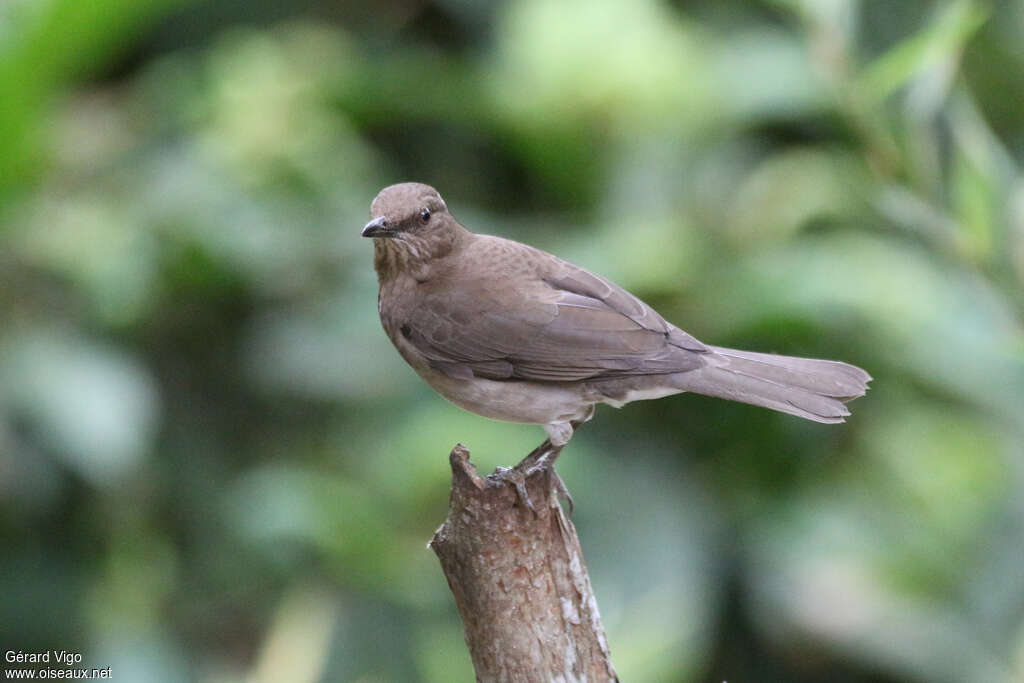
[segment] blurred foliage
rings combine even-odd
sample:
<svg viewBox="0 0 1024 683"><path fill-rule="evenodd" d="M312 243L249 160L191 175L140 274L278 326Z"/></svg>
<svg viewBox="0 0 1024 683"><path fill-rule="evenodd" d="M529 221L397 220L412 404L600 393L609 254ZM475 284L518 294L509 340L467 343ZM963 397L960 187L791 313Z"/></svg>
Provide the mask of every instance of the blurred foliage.
<svg viewBox="0 0 1024 683"><path fill-rule="evenodd" d="M464 441L483 470L515 461L543 437L538 428L489 422L449 406L422 384L391 349L376 319L370 244L357 237L373 195L387 183L416 179L436 185L465 225L543 247L621 282L697 337L717 344L854 361L877 378L847 426L825 427L739 405L686 395L599 413L560 459L617 667L629 681L1008 681L1024 679L1024 267L1024 6L1021 2L776 0L671 4L654 0L515 0L495 6L454 0L334 3L8 0L0 8L0 642L14 650L69 649L123 681L450 681L472 679L457 614L427 541L445 514L449 447Z"/></svg>

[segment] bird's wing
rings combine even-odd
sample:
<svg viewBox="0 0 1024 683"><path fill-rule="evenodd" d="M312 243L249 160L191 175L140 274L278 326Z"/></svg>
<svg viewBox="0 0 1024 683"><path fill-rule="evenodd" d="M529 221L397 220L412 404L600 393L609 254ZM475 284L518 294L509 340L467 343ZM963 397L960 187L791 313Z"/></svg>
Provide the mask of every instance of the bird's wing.
<svg viewBox="0 0 1024 683"><path fill-rule="evenodd" d="M670 324L648 306L615 284L545 253L523 246L539 263L518 277L502 279L487 277L451 284L436 293L426 295L418 308L410 315L407 338L434 368L455 377L555 381L574 381L603 377L673 373L697 368L704 364L701 356L709 350L702 343Z"/></svg>

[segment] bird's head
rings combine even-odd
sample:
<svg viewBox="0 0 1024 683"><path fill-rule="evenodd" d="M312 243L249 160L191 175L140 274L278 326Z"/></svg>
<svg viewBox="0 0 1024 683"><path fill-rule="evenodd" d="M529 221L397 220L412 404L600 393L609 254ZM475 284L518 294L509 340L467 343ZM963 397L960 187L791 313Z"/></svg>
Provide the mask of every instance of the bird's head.
<svg viewBox="0 0 1024 683"><path fill-rule="evenodd" d="M393 261L400 265L421 263L447 255L465 230L454 220L438 191L428 185L412 182L390 185L380 191L371 204L371 219L362 230L361 236L374 238L378 260Z"/></svg>

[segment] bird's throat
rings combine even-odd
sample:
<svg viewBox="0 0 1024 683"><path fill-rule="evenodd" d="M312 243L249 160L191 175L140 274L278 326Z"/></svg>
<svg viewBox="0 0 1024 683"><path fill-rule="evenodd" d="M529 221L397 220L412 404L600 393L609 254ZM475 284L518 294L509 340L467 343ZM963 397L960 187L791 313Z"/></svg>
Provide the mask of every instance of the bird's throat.
<svg viewBox="0 0 1024 683"><path fill-rule="evenodd" d="M456 224L449 230L437 231L424 235L413 233L406 233L399 237L374 239L374 266L382 283L403 275L411 277L422 282L430 279L432 270L443 266L472 235Z"/></svg>
<svg viewBox="0 0 1024 683"><path fill-rule="evenodd" d="M374 238L374 266L380 283L390 282L402 275L409 276L419 280L428 279L430 257L425 248L425 244L419 244L413 239L385 238Z"/></svg>

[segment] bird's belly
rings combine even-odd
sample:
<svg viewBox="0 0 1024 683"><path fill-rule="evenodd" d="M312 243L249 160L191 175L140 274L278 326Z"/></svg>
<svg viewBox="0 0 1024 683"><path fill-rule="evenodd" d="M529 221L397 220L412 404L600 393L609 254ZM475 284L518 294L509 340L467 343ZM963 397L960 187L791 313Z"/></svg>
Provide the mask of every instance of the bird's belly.
<svg viewBox="0 0 1024 683"><path fill-rule="evenodd" d="M498 381L479 378L468 380L454 379L440 373L429 371L421 374L431 386L449 401L468 411L497 420L538 424L548 424L586 418L593 402L586 395L582 385L567 383L546 383L510 380Z"/></svg>

